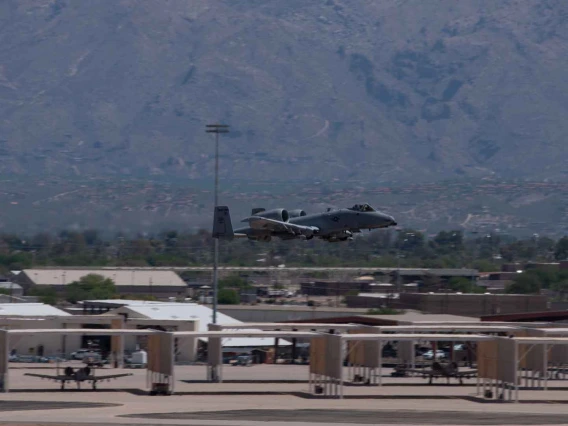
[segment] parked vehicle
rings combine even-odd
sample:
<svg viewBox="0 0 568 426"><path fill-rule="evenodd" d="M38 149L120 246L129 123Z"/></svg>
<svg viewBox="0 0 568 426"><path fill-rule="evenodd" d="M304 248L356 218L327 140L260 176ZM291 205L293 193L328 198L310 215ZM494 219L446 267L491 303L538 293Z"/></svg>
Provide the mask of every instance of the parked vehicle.
<svg viewBox="0 0 568 426"><path fill-rule="evenodd" d="M426 360L432 360L434 356L433 350L430 350L423 354L423 358ZM446 357L446 355L444 351L442 350L436 350L436 354L435 356L437 360L440 359L445 359Z"/></svg>
<svg viewBox="0 0 568 426"><path fill-rule="evenodd" d="M90 349L80 349L70 354L70 358L74 360L83 360L84 357L89 356L93 357L100 356L100 354L96 351L94 351Z"/></svg>
<svg viewBox="0 0 568 426"><path fill-rule="evenodd" d="M104 365L109 363L108 359L103 359L101 355L102 354L97 353L92 355L90 354L83 357L82 361L90 367L103 367Z"/></svg>
<svg viewBox="0 0 568 426"><path fill-rule="evenodd" d="M50 359L46 357L34 355L10 355L9 357L9 361L11 362L32 363L47 363L51 360Z"/></svg>
<svg viewBox="0 0 568 426"><path fill-rule="evenodd" d="M236 357L236 358L232 363L233 366L251 366L252 364L252 357L249 355L240 355Z"/></svg>

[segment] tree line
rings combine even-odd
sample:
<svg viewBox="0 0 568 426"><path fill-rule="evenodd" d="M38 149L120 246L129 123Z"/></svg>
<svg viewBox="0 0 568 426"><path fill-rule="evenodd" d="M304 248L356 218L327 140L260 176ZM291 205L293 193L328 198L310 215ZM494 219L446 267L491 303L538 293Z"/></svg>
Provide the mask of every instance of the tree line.
<svg viewBox="0 0 568 426"><path fill-rule="evenodd" d="M289 266L373 266L380 267L473 268L483 271L499 270L502 263L534 261L547 262L568 259L568 236L556 240L548 237L517 238L496 233L485 233L466 239L462 230L443 231L433 236L427 236L417 230L404 229L379 231L359 234L352 242L330 243L314 239L310 241L281 241L275 238L270 244L245 240L220 241L220 263L229 266L246 266L257 265L276 266L282 264ZM192 266L207 265L213 263L213 241L209 231L203 230L193 233L173 230L150 235L142 234L130 237L119 234L112 238L103 238L97 230L64 231L57 234L41 233L28 237L11 234L0 234L0 267L3 272L41 266Z"/></svg>

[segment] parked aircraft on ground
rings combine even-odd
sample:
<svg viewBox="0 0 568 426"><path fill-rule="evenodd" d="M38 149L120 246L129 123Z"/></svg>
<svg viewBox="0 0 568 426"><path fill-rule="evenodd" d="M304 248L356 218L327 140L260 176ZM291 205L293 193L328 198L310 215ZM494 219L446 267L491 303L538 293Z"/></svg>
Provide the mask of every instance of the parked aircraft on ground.
<svg viewBox="0 0 568 426"><path fill-rule="evenodd" d="M96 390L96 386L97 382L129 376L132 376L132 373L115 374L107 375L95 376L94 369L88 366L78 369L74 371L72 367L69 366L64 369L64 375L51 375L31 373L25 373L25 375L50 380L59 381L61 385L61 390L64 390L66 382L74 382L77 384L77 388L80 389L80 382L91 382L93 390Z"/></svg>
<svg viewBox="0 0 568 426"><path fill-rule="evenodd" d="M477 377L478 371L473 369L465 371L459 371L459 368L456 362L453 362L446 364L435 361L432 365L431 369L407 369L406 372L417 374L429 379L429 384L432 384L433 378L444 377L447 379L447 383L449 384L450 378L456 378L460 384L463 384L463 378Z"/></svg>

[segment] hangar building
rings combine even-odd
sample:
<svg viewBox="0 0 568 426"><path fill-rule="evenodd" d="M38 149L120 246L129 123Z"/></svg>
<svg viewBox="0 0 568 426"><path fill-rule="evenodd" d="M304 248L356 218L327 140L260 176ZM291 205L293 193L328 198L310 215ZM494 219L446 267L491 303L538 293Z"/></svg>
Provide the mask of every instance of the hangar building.
<svg viewBox="0 0 568 426"><path fill-rule="evenodd" d="M206 331L212 320L212 310L205 306L192 303L152 302L119 299L114 300L84 301L85 305L100 307L106 313L91 315L73 315L49 305L38 303L14 303L0 304L0 328L16 329L79 328L100 328L155 329L167 331ZM19 355L55 356L63 352L67 357L76 350L87 347L89 342L95 343L103 352L112 353L112 341L110 336L85 336L77 335L56 337L38 334L18 337L11 341L11 347ZM246 352L256 349L268 349L275 345L275 338L232 338L223 340L224 352L228 354ZM176 349L176 362L191 362L197 359L199 347L204 349L208 339L201 339L197 345L193 338L179 338L175 343ZM124 336L124 348L126 353L134 351L138 347L144 348L146 344L145 336ZM218 311L217 321L221 324L244 324ZM279 339L279 346L290 346L290 342ZM105 305L111 307L110 311L103 308Z"/></svg>
<svg viewBox="0 0 568 426"><path fill-rule="evenodd" d="M84 301L85 305L108 305L115 306L122 303L122 306L109 310L107 314L124 316L126 324L134 320L146 320L148 324L152 322L152 328L155 328L165 321L178 320L197 321L197 331L208 331L208 324L212 323L213 311L208 306L192 303L178 303L131 301L114 300L103 300L99 301ZM222 341L224 353L250 352L252 349L274 347L275 343L275 338L227 338ZM234 324L239 325L244 323L218 311L217 316L217 324ZM290 342L279 340L279 346L290 346ZM149 328L151 325L143 326L138 324L137 328ZM167 331L172 330L171 326L162 328ZM133 336L126 339L140 339L140 337ZM203 343L207 342L206 337L199 340Z"/></svg>
<svg viewBox="0 0 568 426"><path fill-rule="evenodd" d="M24 269L14 280L27 290L33 287L42 287L49 286L61 293L65 291L66 285L79 280L83 277L90 274L96 274L113 280L119 293L123 295L130 294L135 295L139 294L150 295L160 298L179 297L185 298L187 291L187 284L173 271L156 270L124 269L102 268L96 269L76 268L58 269L47 268L43 269Z"/></svg>

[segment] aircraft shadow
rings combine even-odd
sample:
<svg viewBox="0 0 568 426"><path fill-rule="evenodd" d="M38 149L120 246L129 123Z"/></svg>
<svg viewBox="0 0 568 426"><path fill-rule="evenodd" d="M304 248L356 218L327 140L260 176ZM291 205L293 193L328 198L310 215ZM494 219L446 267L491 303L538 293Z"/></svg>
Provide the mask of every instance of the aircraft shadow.
<svg viewBox="0 0 568 426"><path fill-rule="evenodd" d="M362 399L391 400L463 400L468 402L493 404L512 403L508 401L499 399L487 399L482 397L463 395L465 396L433 395L344 395L342 399L351 399L349 400ZM568 400L528 400L520 399L519 404L564 404L568 403ZM289 395L296 396L305 399L337 399L336 397L315 395L305 392L289 393Z"/></svg>
<svg viewBox="0 0 568 426"><path fill-rule="evenodd" d="M62 393L87 392L100 393L110 393L123 392L132 393L133 391L137 391L137 389L121 388L115 388L111 389L107 388L98 388L94 391L90 386L86 386L86 387L79 389L75 387L66 388L62 390L58 387L50 388L45 388L37 389L39 388L29 389L20 389L22 388L8 390L11 393L51 393L55 392Z"/></svg>
<svg viewBox="0 0 568 426"><path fill-rule="evenodd" d="M467 383L461 384L456 382L456 383L435 382L431 384L427 383L384 383L380 386L378 384L374 384L356 383L346 382L343 386L355 387L430 387L434 386L453 387L475 387L476 384Z"/></svg>
<svg viewBox="0 0 568 426"><path fill-rule="evenodd" d="M221 382L225 384L230 383L245 384L249 383L274 384L307 384L310 382L307 380L282 379L278 380L254 380L238 379L240 380L234 379L236 380L224 380ZM208 383L215 384L207 380L178 380L181 382L191 384L195 383L196 384Z"/></svg>

